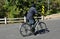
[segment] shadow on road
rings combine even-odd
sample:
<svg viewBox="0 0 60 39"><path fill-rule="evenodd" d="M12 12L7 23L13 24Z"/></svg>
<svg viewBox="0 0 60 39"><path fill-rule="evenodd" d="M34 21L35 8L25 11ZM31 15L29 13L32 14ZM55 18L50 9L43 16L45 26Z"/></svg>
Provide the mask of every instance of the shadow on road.
<svg viewBox="0 0 60 39"><path fill-rule="evenodd" d="M48 32L49 32L49 30L43 29L37 31L33 34L35 35L40 34L44 34Z"/></svg>
<svg viewBox="0 0 60 39"><path fill-rule="evenodd" d="M40 29L42 30L39 30L33 33L32 35L32 32L29 36L35 35L36 36L38 34L44 34L50 32L50 30L46 29L48 30L44 29ZM26 37L28 36L23 36Z"/></svg>

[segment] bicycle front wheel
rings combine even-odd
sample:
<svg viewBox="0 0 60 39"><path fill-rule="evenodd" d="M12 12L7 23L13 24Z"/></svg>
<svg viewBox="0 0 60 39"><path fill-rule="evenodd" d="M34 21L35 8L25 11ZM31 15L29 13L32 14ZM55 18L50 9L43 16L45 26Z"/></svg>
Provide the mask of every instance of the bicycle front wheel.
<svg viewBox="0 0 60 39"><path fill-rule="evenodd" d="M43 29L47 29L46 23L42 22L39 23L39 24L42 30Z"/></svg>
<svg viewBox="0 0 60 39"><path fill-rule="evenodd" d="M39 22L36 27L37 29L38 30L47 29L47 27L45 23L43 22Z"/></svg>
<svg viewBox="0 0 60 39"><path fill-rule="evenodd" d="M30 27L27 23L23 23L21 26L20 30L20 34L23 36L28 36L30 33Z"/></svg>

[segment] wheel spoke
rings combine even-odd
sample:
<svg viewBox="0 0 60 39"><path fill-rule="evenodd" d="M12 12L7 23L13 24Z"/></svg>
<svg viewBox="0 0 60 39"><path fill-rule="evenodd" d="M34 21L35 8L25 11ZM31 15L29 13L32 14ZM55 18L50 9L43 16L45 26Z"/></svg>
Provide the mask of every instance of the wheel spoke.
<svg viewBox="0 0 60 39"><path fill-rule="evenodd" d="M47 27L45 23L44 22L41 22L37 23L37 27L36 25L37 30L46 29Z"/></svg>
<svg viewBox="0 0 60 39"><path fill-rule="evenodd" d="M21 26L20 31L21 35L24 35L22 36L26 35L24 36L31 34L30 33L30 28L28 24L23 24L25 25Z"/></svg>

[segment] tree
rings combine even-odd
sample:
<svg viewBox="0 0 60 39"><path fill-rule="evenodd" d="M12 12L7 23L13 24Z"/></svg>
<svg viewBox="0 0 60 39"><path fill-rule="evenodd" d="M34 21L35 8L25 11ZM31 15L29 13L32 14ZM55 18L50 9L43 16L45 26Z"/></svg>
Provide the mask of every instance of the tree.
<svg viewBox="0 0 60 39"><path fill-rule="evenodd" d="M49 5L50 6L50 11L49 11L50 13L47 13L48 10L48 3L47 3L47 0L5 0L4 6L4 5L2 10L4 9L5 12L6 13L6 17L8 17L8 18L14 18L14 17L23 17L25 13L27 13L30 7L31 7L32 3L35 3L36 4L36 8L39 14L42 14L42 15L48 15L48 14L52 14L54 12L55 13L55 11L54 10L57 10L58 11L60 6L60 2L58 0L50 0L50 5ZM42 5L44 5L45 6L45 13L43 14L41 13L42 10L41 9L42 9ZM57 8L54 8L54 7L57 7ZM55 5L57 5L55 6ZM55 4L56 3L56 4ZM54 7L53 6L54 6Z"/></svg>
<svg viewBox="0 0 60 39"><path fill-rule="evenodd" d="M0 18L4 18L6 15L5 11L3 7L4 3L4 0L0 0Z"/></svg>
<svg viewBox="0 0 60 39"><path fill-rule="evenodd" d="M7 10L7 17L10 18L14 18L14 15L18 15L19 13L18 14L19 11L16 5L17 1L18 0L6 0L5 3L6 4L2 7L6 8L4 9Z"/></svg>

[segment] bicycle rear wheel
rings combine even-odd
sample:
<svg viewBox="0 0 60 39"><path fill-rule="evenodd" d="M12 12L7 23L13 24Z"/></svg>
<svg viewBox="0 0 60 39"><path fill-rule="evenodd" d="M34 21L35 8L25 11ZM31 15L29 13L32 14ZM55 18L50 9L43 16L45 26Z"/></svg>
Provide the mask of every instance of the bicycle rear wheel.
<svg viewBox="0 0 60 39"><path fill-rule="evenodd" d="M21 26L20 30L20 34L24 37L30 35L30 27L27 23L23 23Z"/></svg>

